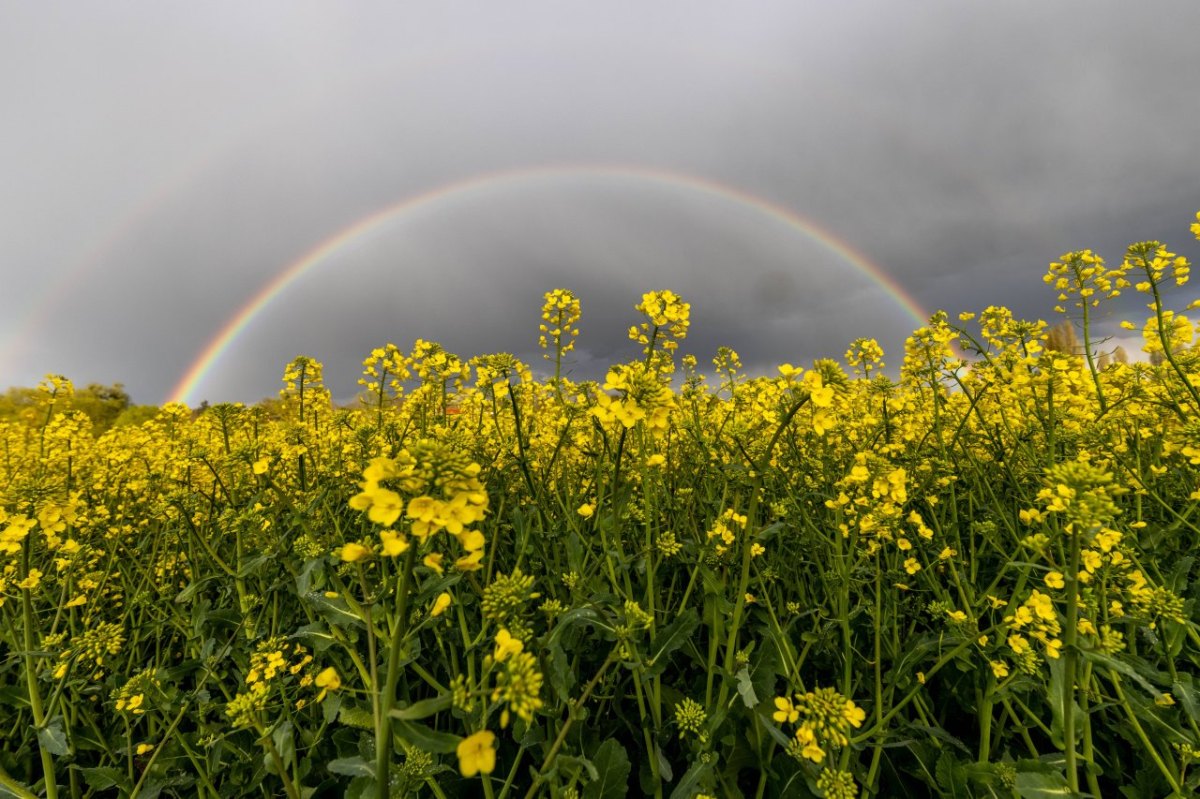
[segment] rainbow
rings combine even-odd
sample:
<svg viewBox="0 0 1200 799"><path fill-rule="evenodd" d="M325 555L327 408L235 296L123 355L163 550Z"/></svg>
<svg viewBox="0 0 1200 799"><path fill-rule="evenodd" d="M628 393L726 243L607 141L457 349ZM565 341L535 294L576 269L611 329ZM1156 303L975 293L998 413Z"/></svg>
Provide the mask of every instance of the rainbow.
<svg viewBox="0 0 1200 799"><path fill-rule="evenodd" d="M256 317L297 279L357 239L404 214L452 198L456 199L506 184L549 178L613 178L634 180L724 198L755 209L808 236L868 277L888 294L919 326L925 324L928 314L901 285L864 255L826 229L788 208L738 188L706 178L652 167L625 165L549 165L489 172L441 185L391 204L334 233L280 271L234 314L207 344L191 364L171 392L167 401L186 403L223 355Z"/></svg>

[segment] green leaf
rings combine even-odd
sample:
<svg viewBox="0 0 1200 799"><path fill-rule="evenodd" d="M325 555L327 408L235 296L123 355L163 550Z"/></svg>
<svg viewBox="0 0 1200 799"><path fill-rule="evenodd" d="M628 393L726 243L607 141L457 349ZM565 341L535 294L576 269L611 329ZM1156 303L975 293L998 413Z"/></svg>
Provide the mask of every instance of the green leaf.
<svg viewBox="0 0 1200 799"><path fill-rule="evenodd" d="M110 767L101 767L89 768L72 766L79 771L88 787L94 790L101 791L113 788L126 786L126 774L120 770Z"/></svg>
<svg viewBox="0 0 1200 799"><path fill-rule="evenodd" d="M66 735L63 729L61 718L55 717L46 726L38 729L37 736L40 746L47 750L53 755L59 757L66 756L69 751Z"/></svg>
<svg viewBox="0 0 1200 799"><path fill-rule="evenodd" d="M1057 658L1048 660L1050 679L1047 698L1052 710L1051 732L1054 745L1061 750L1065 748L1063 735L1066 706L1064 694L1065 679L1063 658ZM1074 692L1071 692L1071 705L1078 720L1082 715L1082 711L1074 699ZM1076 744L1082 735L1083 725L1078 722L1075 726Z"/></svg>
<svg viewBox="0 0 1200 799"><path fill-rule="evenodd" d="M551 687L557 697L564 703L569 703L571 699L571 692L576 684L576 677L563 648L556 640L550 645L546 663L546 672Z"/></svg>
<svg viewBox="0 0 1200 799"><path fill-rule="evenodd" d="M753 537L760 542L766 542L777 536L787 529L786 522L778 521L760 529Z"/></svg>
<svg viewBox="0 0 1200 799"><path fill-rule="evenodd" d="M654 748L654 753L658 768L658 772L662 781L670 783L674 777L673 770L668 760L662 751L661 747L656 742Z"/></svg>
<svg viewBox="0 0 1200 799"><path fill-rule="evenodd" d="M585 781L596 781L599 777L599 772L591 761L581 756L559 754L555 760L555 769L564 774L570 776L587 774Z"/></svg>
<svg viewBox="0 0 1200 799"><path fill-rule="evenodd" d="M0 706L4 706L22 709L30 707L30 703L26 687L18 687L15 685L0 686Z"/></svg>
<svg viewBox="0 0 1200 799"><path fill-rule="evenodd" d="M209 582L215 579L217 575L211 575L202 578L191 583L177 594L174 600L175 603L180 604L188 602Z"/></svg>
<svg viewBox="0 0 1200 799"><path fill-rule="evenodd" d="M266 564L272 561L273 556L265 554L259 554L242 561L239 566L237 573L237 578L244 578L253 575L257 572Z"/></svg>
<svg viewBox="0 0 1200 799"><path fill-rule="evenodd" d="M756 707L758 703L758 699L756 695L750 672L744 667L736 673L737 689L746 707L752 709Z"/></svg>
<svg viewBox="0 0 1200 799"><path fill-rule="evenodd" d="M773 738L779 746L785 749L791 743L792 739L787 735L777 726L773 722L767 710L765 709L759 715L761 726Z"/></svg>
<svg viewBox="0 0 1200 799"><path fill-rule="evenodd" d="M339 758L328 762L326 768L330 773L347 776L374 778L374 767L363 758L357 757Z"/></svg>
<svg viewBox="0 0 1200 799"><path fill-rule="evenodd" d="M272 740L276 750L279 754L283 764L284 769L290 769L295 760L294 727L290 721L284 721L272 732Z"/></svg>
<svg viewBox="0 0 1200 799"><path fill-rule="evenodd" d="M352 780L344 795L344 799L366 799L369 797L374 797L378 795L378 789L375 781L373 777L364 777L360 776Z"/></svg>
<svg viewBox="0 0 1200 799"><path fill-rule="evenodd" d="M194 777L184 774L168 775L155 775L146 780L136 799L156 799L167 788L189 787L194 785L195 781ZM174 795L196 795L194 791L188 792L174 792Z"/></svg>
<svg viewBox="0 0 1200 799"><path fill-rule="evenodd" d="M628 791L628 782L631 765L623 746L614 739L610 738L602 743L591 759L598 774L597 778L586 786L583 793L584 799L624 799Z"/></svg>
<svg viewBox="0 0 1200 799"><path fill-rule="evenodd" d="M447 694L432 698L419 701L405 707L391 710L390 714L394 719L407 720L419 720L435 714L450 707L452 700L451 694Z"/></svg>
<svg viewBox="0 0 1200 799"><path fill-rule="evenodd" d="M782 675L781 660L777 644L773 641L767 641L754 659L751 674L755 694L761 699L773 697L777 678Z"/></svg>
<svg viewBox="0 0 1200 799"><path fill-rule="evenodd" d="M301 596L309 593L312 587L314 577L322 575L324 570L324 558L307 560L301 571L296 578L297 591ZM316 576L313 572L317 572Z"/></svg>
<svg viewBox="0 0 1200 799"><path fill-rule="evenodd" d="M1027 772L1020 772L1015 777L1014 788L1018 796L1022 799L1066 799L1077 796L1071 790L1067 783L1064 775L1057 773Z"/></svg>
<svg viewBox="0 0 1200 799"><path fill-rule="evenodd" d="M353 626L365 629L366 625L363 619L347 607L344 601L339 598L332 600L324 596L323 592L312 592L303 596L330 624L343 627Z"/></svg>
<svg viewBox="0 0 1200 799"><path fill-rule="evenodd" d="M1185 673L1180 673L1177 681L1172 684L1172 693L1178 698L1185 713L1194 721L1200 721L1200 702L1198 702L1192 675Z"/></svg>
<svg viewBox="0 0 1200 799"><path fill-rule="evenodd" d="M331 724L337 719L341 706L342 696L335 694L336 695L327 696L321 704L323 722L327 725Z"/></svg>
<svg viewBox="0 0 1200 799"><path fill-rule="evenodd" d="M693 799L702 781L712 769L712 764L704 761L697 761L685 773L678 784L670 795L669 799Z"/></svg>
<svg viewBox="0 0 1200 799"><path fill-rule="evenodd" d="M290 637L304 640L318 652L323 652L329 649L337 641L329 632L326 625L320 622L315 622L301 627Z"/></svg>
<svg viewBox="0 0 1200 799"><path fill-rule="evenodd" d="M695 608L690 608L660 630L651 643L647 672L647 676L657 676L665 671L669 655L684 645L692 635L701 622Z"/></svg>
<svg viewBox="0 0 1200 799"><path fill-rule="evenodd" d="M396 720L393 724L393 732L406 742L428 753L435 754L445 754L455 752L462 738L456 735L435 731L424 725L412 721Z"/></svg>
<svg viewBox="0 0 1200 799"><path fill-rule="evenodd" d="M952 799L968 799L970 795L968 788L966 774L962 766L949 751L944 751L937 761L935 772L936 779L943 796Z"/></svg>
<svg viewBox="0 0 1200 799"><path fill-rule="evenodd" d="M339 710L338 719L343 725L360 729L369 730L374 730L374 718L371 711L356 706L348 703L344 703Z"/></svg>
<svg viewBox="0 0 1200 799"><path fill-rule="evenodd" d="M960 765L969 781L978 786L989 788L995 786L1000 782L996 764L992 763L966 763L965 765Z"/></svg>
<svg viewBox="0 0 1200 799"><path fill-rule="evenodd" d="M581 624L594 624L600 621L600 615L593 609L589 607L578 607L570 610L559 617L558 621L548 639L548 643L554 643L571 627Z"/></svg>
<svg viewBox="0 0 1200 799"><path fill-rule="evenodd" d="M1129 677L1139 684L1150 696L1157 696L1160 692L1147 678L1147 673L1165 681L1166 675L1156 673L1144 662L1138 663L1143 667L1139 669L1134 664L1096 650L1080 650L1080 654L1084 659L1116 671Z"/></svg>
<svg viewBox="0 0 1200 799"><path fill-rule="evenodd" d="M1177 594L1184 594L1188 585L1188 578L1196 558L1189 556L1179 558L1175 561L1169 574L1165 577L1164 582L1165 586Z"/></svg>

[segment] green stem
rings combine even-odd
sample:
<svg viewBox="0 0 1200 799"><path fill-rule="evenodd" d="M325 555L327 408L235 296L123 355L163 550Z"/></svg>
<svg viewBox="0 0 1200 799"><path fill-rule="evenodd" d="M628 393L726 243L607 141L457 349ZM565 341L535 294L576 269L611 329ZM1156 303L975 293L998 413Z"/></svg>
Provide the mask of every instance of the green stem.
<svg viewBox="0 0 1200 799"><path fill-rule="evenodd" d="M36 795L15 780L0 766L0 786L20 799L37 799Z"/></svg>
<svg viewBox="0 0 1200 799"><path fill-rule="evenodd" d="M1065 765L1068 784L1073 793L1079 793L1079 785L1075 736L1076 724L1075 710L1076 684L1076 675L1078 659L1077 641L1078 607L1078 576L1081 550L1080 531L1074 529L1070 534L1069 570L1065 582L1067 597L1067 608L1064 635L1064 675L1061 701L1063 713L1063 733L1066 761Z"/></svg>
<svg viewBox="0 0 1200 799"><path fill-rule="evenodd" d="M176 716L169 727L161 737L140 777L129 794L130 797L137 797L143 784L152 772L152 767L165 747L166 743L182 721L186 712L190 706L188 702L184 702ZM290 784L280 762L278 764L281 777L285 783L285 787L290 787ZM293 795L289 791L289 796Z"/></svg>
<svg viewBox="0 0 1200 799"><path fill-rule="evenodd" d="M27 686L35 728L40 730L46 725L46 719L39 690L33 656L36 646L34 638L34 617L29 589L22 589L22 602L24 623L25 666ZM42 743L39 736L39 749L46 790L47 799L57 799L58 791L52 754Z"/></svg>
<svg viewBox="0 0 1200 799"><path fill-rule="evenodd" d="M260 735L260 739L267 750L284 786L285 792L290 799L301 799L300 793L289 777L281 755L274 743L272 735L261 725L257 725L256 728ZM149 769L142 775L149 774Z"/></svg>
<svg viewBox="0 0 1200 799"><path fill-rule="evenodd" d="M884 700L882 680L882 645L880 629L880 622L882 610L881 578L880 573L880 555L877 549L875 556L874 602L875 601L873 622L874 634L874 674L875 714L876 718L882 718L883 714ZM879 734L874 749L865 786L867 790L873 790L876 780L883 753L884 727L880 726Z"/></svg>
<svg viewBox="0 0 1200 799"><path fill-rule="evenodd" d="M417 546L409 546L397 590L396 605L396 621L393 629L385 682L379 699L380 715L377 729L376 752L376 777L379 799L389 799L389 774L392 749L392 726L390 712L393 708L400 669L399 665L407 628L408 616L409 583L415 562Z"/></svg>
<svg viewBox="0 0 1200 799"><path fill-rule="evenodd" d="M551 746L540 767L533 782L525 796L525 799L533 799L547 777L547 770L553 762L559 750L565 741L568 732L579 711L589 698L616 656L616 650L614 649L596 674L585 688L581 695L570 708L567 719Z"/></svg>
<svg viewBox="0 0 1200 799"><path fill-rule="evenodd" d="M1163 761L1160 754L1148 737L1138 719L1137 715L1131 706L1123 691L1119 674L1114 670L1109 669L1109 675L1119 703L1124 710L1145 751L1151 758L1176 795L1182 795L1181 787L1174 774Z"/></svg>

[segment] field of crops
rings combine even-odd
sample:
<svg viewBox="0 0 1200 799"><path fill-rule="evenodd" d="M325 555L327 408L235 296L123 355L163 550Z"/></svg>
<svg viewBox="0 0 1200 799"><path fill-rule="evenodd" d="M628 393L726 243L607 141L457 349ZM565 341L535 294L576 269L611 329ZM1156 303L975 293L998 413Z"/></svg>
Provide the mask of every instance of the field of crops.
<svg viewBox="0 0 1200 799"><path fill-rule="evenodd" d="M631 361L612 366L601 385L566 378L581 317L577 298L563 290L547 293L541 328L544 379L509 354L462 359L429 342L377 348L364 363L360 406L335 409L316 361L301 356L286 367L280 402L259 407L166 405L152 421L94 432L65 379L48 378L18 421L0 425L0 796L618 797L1194 796L1200 785L1200 633L1196 621L1200 487L1200 355L1191 324L1171 299L1187 281L1187 261L1151 242L1133 245L1118 266L1082 250L1053 263L1045 281L1078 331L1079 349L1055 347L1045 324L1016 320L1003 308L931 320L907 341L898 382L883 375L883 354L873 340L855 340L844 358L748 378L733 350L719 350L708 375L683 349L690 307L671 291L647 293L631 318ZM1095 340L1095 321L1122 290L1150 305L1142 330L1151 363L1126 363Z"/></svg>

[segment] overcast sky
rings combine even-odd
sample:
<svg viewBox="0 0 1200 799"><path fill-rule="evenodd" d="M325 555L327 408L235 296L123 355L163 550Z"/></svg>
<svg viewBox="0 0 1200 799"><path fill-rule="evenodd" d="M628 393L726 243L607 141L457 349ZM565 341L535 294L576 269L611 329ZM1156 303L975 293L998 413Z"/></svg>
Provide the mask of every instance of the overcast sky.
<svg viewBox="0 0 1200 799"><path fill-rule="evenodd" d="M895 367L915 320L889 290L843 253L857 250L926 311L1006 304L1022 317L1051 319L1054 298L1040 280L1048 262L1067 250L1091 247L1117 262L1127 243L1156 237L1200 261L1187 226L1200 206L1200 3L695 2L72 3L0 2L0 385L33 385L48 371L79 382L124 382L137 402L161 403L238 311L287 268L374 214L410 202L330 250L263 307L198 382L188 401L254 400L277 392L284 363L301 353L321 359L335 397L351 397L363 356L389 340L407 350L418 337L437 340L464 356L509 350L536 366L540 295L554 287L571 288L584 303L575 375L589 378L605 363L631 359L637 348L624 337L642 292L671 287L693 304L691 351L706 364L719 344L731 345L753 369L841 354L856 335L877 336Z"/></svg>

